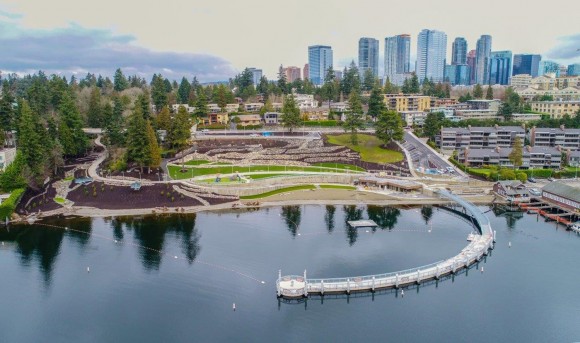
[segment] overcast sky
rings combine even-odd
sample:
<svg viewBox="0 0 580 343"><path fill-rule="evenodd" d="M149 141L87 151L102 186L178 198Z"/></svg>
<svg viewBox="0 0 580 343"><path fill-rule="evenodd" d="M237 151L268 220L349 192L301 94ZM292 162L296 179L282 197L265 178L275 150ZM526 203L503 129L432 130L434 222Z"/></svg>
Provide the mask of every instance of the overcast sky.
<svg viewBox="0 0 580 343"><path fill-rule="evenodd" d="M128 74L141 74L149 76L155 71L171 78L196 75L203 81L226 80L247 66L262 68L269 78L275 78L279 64L303 67L307 60L307 46L317 44L331 45L334 50L335 68L341 68L357 57L358 38L365 36L379 38L381 54L380 69L385 37L403 33L412 34L412 60L416 54L416 35L424 28L441 30L448 34L448 57L453 39L458 36L466 37L470 51L481 34L493 35L492 50L511 50L515 53L536 53L565 64L580 63L580 0L526 1L495 0L479 1L432 0L400 1L376 0L299 0L289 1L267 0L142 0L138 1L108 0L91 1L83 0L0 0L0 69L4 72L26 72L42 69L49 72L76 73L83 75L88 71L110 75L120 66Z"/></svg>

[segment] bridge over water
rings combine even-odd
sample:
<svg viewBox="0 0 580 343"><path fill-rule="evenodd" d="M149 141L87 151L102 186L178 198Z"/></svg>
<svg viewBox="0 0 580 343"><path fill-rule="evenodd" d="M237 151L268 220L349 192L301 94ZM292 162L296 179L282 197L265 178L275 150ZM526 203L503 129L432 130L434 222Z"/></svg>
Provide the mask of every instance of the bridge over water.
<svg viewBox="0 0 580 343"><path fill-rule="evenodd" d="M415 284L419 284L453 274L481 260L493 247L495 239L495 234L486 215L476 206L460 197L445 190L439 190L435 193L453 203L452 212L470 220L477 232L470 243L457 255L448 259L427 265L405 270L381 274L341 278L311 279L307 278L306 270L302 276L294 275L282 276L280 271L276 282L277 296L284 298L302 298L311 295L338 294L350 294L356 292L373 292L377 290L402 287ZM456 206L460 207L462 211L456 210Z"/></svg>

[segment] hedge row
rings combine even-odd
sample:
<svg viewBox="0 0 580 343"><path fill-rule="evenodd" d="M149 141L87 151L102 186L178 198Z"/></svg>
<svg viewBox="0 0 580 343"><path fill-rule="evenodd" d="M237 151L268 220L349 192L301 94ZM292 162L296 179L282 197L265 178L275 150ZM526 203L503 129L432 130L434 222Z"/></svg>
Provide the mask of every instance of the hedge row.
<svg viewBox="0 0 580 343"><path fill-rule="evenodd" d="M303 125L311 127L315 126L314 127L320 126L318 127L335 127L340 125L338 121L334 120L327 120L325 121L305 121Z"/></svg>
<svg viewBox="0 0 580 343"><path fill-rule="evenodd" d="M0 204L0 219L3 220L6 218L10 218L22 196L25 191L25 188L14 189L9 197Z"/></svg>

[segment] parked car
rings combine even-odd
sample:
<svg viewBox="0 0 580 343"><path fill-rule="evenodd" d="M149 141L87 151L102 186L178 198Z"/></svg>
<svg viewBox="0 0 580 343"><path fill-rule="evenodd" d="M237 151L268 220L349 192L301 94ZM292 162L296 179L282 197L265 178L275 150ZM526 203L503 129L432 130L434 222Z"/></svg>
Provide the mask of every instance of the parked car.
<svg viewBox="0 0 580 343"><path fill-rule="evenodd" d="M551 182L556 180L552 177L549 177L547 180Z"/></svg>
<svg viewBox="0 0 580 343"><path fill-rule="evenodd" d="M251 134L248 136L253 137L259 137L259 135L254 133L255 134Z"/></svg>
<svg viewBox="0 0 580 343"><path fill-rule="evenodd" d="M209 132L209 129L202 129L201 132L205 133Z"/></svg>
<svg viewBox="0 0 580 343"><path fill-rule="evenodd" d="M541 191L535 188L532 188L527 191L532 195L536 196L540 196L541 195Z"/></svg>
<svg viewBox="0 0 580 343"><path fill-rule="evenodd" d="M533 183L537 182L536 181L533 177L529 177L527 181Z"/></svg>

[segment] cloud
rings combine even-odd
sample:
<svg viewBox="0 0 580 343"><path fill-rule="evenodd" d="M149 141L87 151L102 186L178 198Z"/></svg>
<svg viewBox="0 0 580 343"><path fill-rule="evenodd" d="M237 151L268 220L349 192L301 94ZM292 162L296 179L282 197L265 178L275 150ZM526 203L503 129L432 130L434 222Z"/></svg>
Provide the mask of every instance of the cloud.
<svg viewBox="0 0 580 343"><path fill-rule="evenodd" d="M560 41L557 46L552 49L547 53L547 57L552 59L563 60L569 60L577 58L580 58L580 34L573 35L562 37L558 40Z"/></svg>
<svg viewBox="0 0 580 343"><path fill-rule="evenodd" d="M228 60L208 54L155 51L135 44L136 38L130 35L118 35L109 30L86 28L72 22L68 27L47 30L31 29L24 29L17 25L0 20L0 46L4 48L0 54L0 67L6 71L21 73L26 73L42 70L49 74L53 73L65 75L91 73L112 76L116 68L122 68L125 74L135 74L150 78L155 73L162 73L164 77L177 80L184 76L188 78L195 76L201 81L215 81L226 80L236 74L236 70Z"/></svg>
<svg viewBox="0 0 580 343"><path fill-rule="evenodd" d="M10 19L19 19L23 17L23 15L21 14L14 13L2 10L1 8L0 11L0 17L4 17Z"/></svg>

